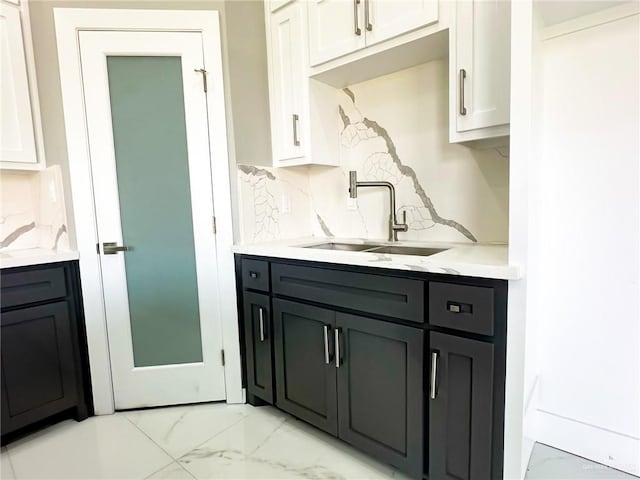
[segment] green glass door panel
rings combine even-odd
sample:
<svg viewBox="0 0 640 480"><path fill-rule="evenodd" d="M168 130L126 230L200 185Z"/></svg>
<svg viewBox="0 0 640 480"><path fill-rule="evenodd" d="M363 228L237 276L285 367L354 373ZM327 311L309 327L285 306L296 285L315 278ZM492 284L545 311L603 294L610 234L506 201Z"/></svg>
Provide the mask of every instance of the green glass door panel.
<svg viewBox="0 0 640 480"><path fill-rule="evenodd" d="M188 162L181 57L163 56L108 56L107 63L123 242L133 249L125 253L126 277L130 314L135 367L202 362L202 353Z"/></svg>

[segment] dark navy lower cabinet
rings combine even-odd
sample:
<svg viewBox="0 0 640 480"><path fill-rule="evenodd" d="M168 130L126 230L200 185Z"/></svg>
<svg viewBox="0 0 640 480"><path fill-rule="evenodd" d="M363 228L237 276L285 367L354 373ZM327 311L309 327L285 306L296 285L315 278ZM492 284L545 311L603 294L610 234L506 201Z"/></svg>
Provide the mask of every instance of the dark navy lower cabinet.
<svg viewBox="0 0 640 480"><path fill-rule="evenodd" d="M243 292L245 344L247 363L251 368L247 370L247 387L249 392L269 403L274 403L273 388L272 341L273 331L271 319L270 296L251 292Z"/></svg>
<svg viewBox="0 0 640 480"><path fill-rule="evenodd" d="M377 320L366 317L338 313L336 320L339 360L336 364L338 375L338 422L340 438L384 461L393 465L417 478L421 477L423 470L423 346L424 330Z"/></svg>
<svg viewBox="0 0 640 480"><path fill-rule="evenodd" d="M65 262L56 264L5 269L1 273L2 304L1 327L1 364L2 398L1 412L2 440L4 444L29 427L56 416L69 416L81 421L91 413L91 399L85 331L80 298L77 262Z"/></svg>
<svg viewBox="0 0 640 480"><path fill-rule="evenodd" d="M430 354L429 449L429 478L459 480L492 479L492 474L493 386L494 358L494 344L443 333L431 332L430 337Z"/></svg>
<svg viewBox="0 0 640 480"><path fill-rule="evenodd" d="M244 380L250 399L262 399L410 475L414 479L445 480L496 480L502 478L507 283L503 281L377 269L237 255L238 289L243 292L241 314L245 347ZM262 276L261 284L248 274L247 265ZM270 283L264 279L265 272L270 272ZM371 292L378 292L375 303Z"/></svg>
<svg viewBox="0 0 640 480"><path fill-rule="evenodd" d="M276 404L279 408L333 435L337 435L337 397L336 380L337 370L334 363L333 342L332 338L335 327L335 311L280 299L274 299L275 341L275 362L277 395Z"/></svg>

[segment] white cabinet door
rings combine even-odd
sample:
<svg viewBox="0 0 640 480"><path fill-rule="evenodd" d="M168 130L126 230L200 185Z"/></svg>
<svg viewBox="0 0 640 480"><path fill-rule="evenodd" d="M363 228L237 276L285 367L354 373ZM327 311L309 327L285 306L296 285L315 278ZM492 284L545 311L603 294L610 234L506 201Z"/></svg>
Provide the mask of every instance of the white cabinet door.
<svg viewBox="0 0 640 480"><path fill-rule="evenodd" d="M475 0L456 2L455 49L455 73L450 80L450 87L456 90L456 131L460 132L509 125L510 75L510 2L505 0Z"/></svg>
<svg viewBox="0 0 640 480"><path fill-rule="evenodd" d="M364 24L366 32L366 42L367 46L386 40L438 21L438 0L363 0L365 4Z"/></svg>
<svg viewBox="0 0 640 480"><path fill-rule="evenodd" d="M38 161L37 156L26 63L19 8L10 4L0 3L0 62L1 66L0 89L1 120L0 125L0 162L9 162L36 165Z"/></svg>
<svg viewBox="0 0 640 480"><path fill-rule="evenodd" d="M308 0L308 24L310 65L314 66L355 51L365 47L365 34L363 18L364 12L364 0Z"/></svg>
<svg viewBox="0 0 640 480"><path fill-rule="evenodd" d="M302 5L296 2L285 7L272 14L270 18L270 64L269 68L270 84L272 143L274 162L303 156L305 147L302 140L302 132L306 125L306 120L302 109L306 78L305 71L304 33L302 29Z"/></svg>

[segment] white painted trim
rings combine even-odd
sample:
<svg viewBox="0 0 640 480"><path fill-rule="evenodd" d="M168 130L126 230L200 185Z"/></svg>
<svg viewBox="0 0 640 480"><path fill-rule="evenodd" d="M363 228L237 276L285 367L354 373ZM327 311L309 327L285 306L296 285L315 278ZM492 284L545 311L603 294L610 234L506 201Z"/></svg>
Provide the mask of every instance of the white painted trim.
<svg viewBox="0 0 640 480"><path fill-rule="evenodd" d="M95 414L108 414L114 412L113 393L99 258L96 252L97 234L88 146L79 52L78 30L198 31L202 33L205 62L209 69L208 118L210 126L220 126L210 131L210 149L212 161L213 193L217 222L216 252L218 264L219 297L225 301L219 302L223 333L222 341L226 356L225 381L228 403L242 403L241 368L236 302L234 261L231 249L233 242L232 219L221 46L219 16L217 11L185 11L82 9L55 8L54 10L67 143L75 220L89 352Z"/></svg>
<svg viewBox="0 0 640 480"><path fill-rule="evenodd" d="M538 423L538 442L545 444L634 475L640 476L640 438L605 429L585 422L542 410L538 410L536 418Z"/></svg>
<svg viewBox="0 0 640 480"><path fill-rule="evenodd" d="M543 39L547 40L572 33L615 21L631 16L640 14L640 2L634 1L619 6L605 9L591 14L585 15L560 23L546 27L543 31Z"/></svg>

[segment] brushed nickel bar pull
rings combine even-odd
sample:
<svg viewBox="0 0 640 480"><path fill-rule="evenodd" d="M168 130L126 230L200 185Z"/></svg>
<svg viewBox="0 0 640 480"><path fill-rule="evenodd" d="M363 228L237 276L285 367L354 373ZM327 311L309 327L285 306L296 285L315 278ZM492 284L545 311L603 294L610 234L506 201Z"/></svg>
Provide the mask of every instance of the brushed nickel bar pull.
<svg viewBox="0 0 640 480"><path fill-rule="evenodd" d="M324 350L325 364L330 364L329 342L329 328L328 324L323 326L324 334Z"/></svg>
<svg viewBox="0 0 640 480"><path fill-rule="evenodd" d="M361 30L359 26L359 22L358 7L360 3L360 0L354 0L354 31L355 35L360 36L361 34Z"/></svg>
<svg viewBox="0 0 640 480"><path fill-rule="evenodd" d="M334 330L335 350L335 363L336 369L340 367L340 336L340 330L341 329L337 328Z"/></svg>
<svg viewBox="0 0 640 480"><path fill-rule="evenodd" d="M373 27L372 23L370 21L370 0L365 0L365 27L367 31L372 31Z"/></svg>
<svg viewBox="0 0 640 480"><path fill-rule="evenodd" d="M260 337L260 341L264 343L265 337L264 320L263 311L262 307L259 307L259 321Z"/></svg>
<svg viewBox="0 0 640 480"><path fill-rule="evenodd" d="M293 114L292 116L293 128L293 142L294 146L299 146L300 142L298 136L298 122L299 118L298 114Z"/></svg>
<svg viewBox="0 0 640 480"><path fill-rule="evenodd" d="M465 104L465 98L464 81L466 77L466 69L460 69L459 72L459 114L463 116L466 115L467 111Z"/></svg>
<svg viewBox="0 0 640 480"><path fill-rule="evenodd" d="M430 388L430 398L435 401L437 394L437 368L438 352L431 352L431 365Z"/></svg>

